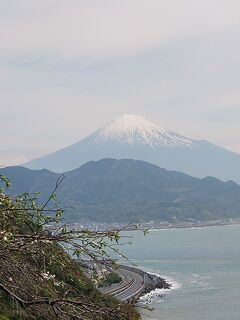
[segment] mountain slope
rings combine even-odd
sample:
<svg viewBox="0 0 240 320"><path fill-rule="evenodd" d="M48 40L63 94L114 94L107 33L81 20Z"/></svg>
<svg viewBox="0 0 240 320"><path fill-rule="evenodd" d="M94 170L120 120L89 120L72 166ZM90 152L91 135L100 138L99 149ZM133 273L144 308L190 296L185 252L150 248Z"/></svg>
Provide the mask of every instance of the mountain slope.
<svg viewBox="0 0 240 320"><path fill-rule="evenodd" d="M141 117L130 115L125 115L104 126L82 140L68 147L29 162L25 166L31 169L40 169L45 168L57 172L63 172L74 169L87 162L93 160L99 160L105 158L128 159L144 160L167 169L181 171L197 177L213 176L223 180L233 180L240 183L240 155L234 153L204 141L199 141L187 138L171 131L163 129Z"/></svg>
<svg viewBox="0 0 240 320"><path fill-rule="evenodd" d="M166 170L142 161L127 160L104 159L96 162L92 161L87 163L77 169L67 172L63 183L58 190L58 197L61 201L62 206L66 207L75 206L75 210L69 209L67 215L68 221L78 221L82 219L105 222L114 221L136 222L140 221L159 220L175 221L205 220L240 217L240 186L231 181L223 182L215 178L209 177L202 179L195 178L179 172ZM58 174L51 173L47 179L46 171L33 171L20 167L11 167L0 170L0 174L8 175L12 172L27 170L30 177L27 190L23 180L16 178L11 173L11 178L14 188L9 192L24 191L45 191L54 185L53 179L57 180Z"/></svg>

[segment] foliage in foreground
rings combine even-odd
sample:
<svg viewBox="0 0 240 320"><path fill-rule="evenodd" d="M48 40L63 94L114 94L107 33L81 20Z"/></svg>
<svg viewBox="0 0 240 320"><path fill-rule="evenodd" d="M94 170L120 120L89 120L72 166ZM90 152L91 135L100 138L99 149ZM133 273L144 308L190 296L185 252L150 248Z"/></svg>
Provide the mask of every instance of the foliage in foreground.
<svg viewBox="0 0 240 320"><path fill-rule="evenodd" d="M99 320L112 319L140 319L137 313L130 305L122 304L108 296L104 296L97 291L91 282L84 274L80 265L66 253L66 248L80 259L94 259L97 263L98 259L109 259L107 250L118 251L116 246L119 240L119 231L97 232L91 232L87 229L77 233L62 226L57 228L54 234L44 231L44 225L50 223L58 225L63 211L58 209L55 203L51 205L55 197L55 192L61 181L61 177L57 182L54 190L44 205L40 206L37 203L36 195L23 194L13 199L6 194L5 187L0 190L0 320L15 319L27 319L40 320L49 319L53 320L58 319L77 319L86 320L95 319ZM7 179L0 177L3 182L8 186Z"/></svg>

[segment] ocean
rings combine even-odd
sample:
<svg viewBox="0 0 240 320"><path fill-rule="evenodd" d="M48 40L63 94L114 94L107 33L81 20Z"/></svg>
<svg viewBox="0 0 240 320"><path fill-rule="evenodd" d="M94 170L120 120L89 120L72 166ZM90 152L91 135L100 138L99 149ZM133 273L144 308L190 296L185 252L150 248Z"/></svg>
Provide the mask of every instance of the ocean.
<svg viewBox="0 0 240 320"><path fill-rule="evenodd" d="M155 308L150 312L141 308L142 316L144 320L224 320L240 320L240 226L221 226L219 227L213 227L182 229L156 230L150 231L148 235L144 236L142 232L136 231L124 234L132 238L124 240L133 242L131 246L125 245L122 251L130 258L132 262L146 271L158 274L166 279L173 284L172 289L168 290L157 290L142 299L142 304L147 303L148 307Z"/></svg>

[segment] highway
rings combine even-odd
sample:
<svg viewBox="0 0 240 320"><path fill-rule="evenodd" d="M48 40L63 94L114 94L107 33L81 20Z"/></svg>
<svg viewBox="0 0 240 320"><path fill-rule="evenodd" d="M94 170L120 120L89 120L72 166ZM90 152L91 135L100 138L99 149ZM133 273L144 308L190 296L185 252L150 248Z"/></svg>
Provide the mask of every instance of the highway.
<svg viewBox="0 0 240 320"><path fill-rule="evenodd" d="M102 292L106 294L110 294L116 298L121 301L128 301L135 298L139 296L144 289L144 279L142 275L138 273L133 270L122 268L121 265L117 271L117 272L123 280L118 284L115 284L103 289L101 289Z"/></svg>
<svg viewBox="0 0 240 320"><path fill-rule="evenodd" d="M146 287L145 278L146 280L146 273L138 269L131 267L122 265L118 265L118 268L114 272L118 273L121 278L121 282L113 284L107 287L100 287L99 290L104 294L108 294L112 296L121 301L129 302L138 300L138 299L145 289ZM91 270L94 266L94 261L85 261L85 265L87 265Z"/></svg>

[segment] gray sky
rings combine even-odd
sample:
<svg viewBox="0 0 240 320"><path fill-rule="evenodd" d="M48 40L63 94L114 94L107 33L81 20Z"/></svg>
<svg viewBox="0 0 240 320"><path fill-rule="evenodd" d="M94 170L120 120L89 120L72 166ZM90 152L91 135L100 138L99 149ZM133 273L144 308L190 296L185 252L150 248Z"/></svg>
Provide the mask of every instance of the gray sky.
<svg viewBox="0 0 240 320"><path fill-rule="evenodd" d="M65 0L0 0L0 123L2 135L0 142L0 163L5 165L16 164L59 149L79 140L104 123L124 113L139 114L160 125L195 139L204 139L240 153L240 1L235 0Z"/></svg>

